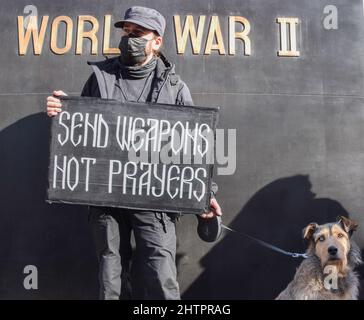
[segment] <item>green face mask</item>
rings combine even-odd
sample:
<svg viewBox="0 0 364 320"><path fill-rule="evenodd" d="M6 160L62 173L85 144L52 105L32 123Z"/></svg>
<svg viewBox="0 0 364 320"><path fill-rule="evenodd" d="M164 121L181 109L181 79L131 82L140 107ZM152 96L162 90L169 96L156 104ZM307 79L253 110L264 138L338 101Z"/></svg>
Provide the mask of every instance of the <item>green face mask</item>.
<svg viewBox="0 0 364 320"><path fill-rule="evenodd" d="M139 37L123 36L120 41L119 48L121 52L120 59L121 63L128 66L131 66L143 63L147 59L146 46L149 40Z"/></svg>

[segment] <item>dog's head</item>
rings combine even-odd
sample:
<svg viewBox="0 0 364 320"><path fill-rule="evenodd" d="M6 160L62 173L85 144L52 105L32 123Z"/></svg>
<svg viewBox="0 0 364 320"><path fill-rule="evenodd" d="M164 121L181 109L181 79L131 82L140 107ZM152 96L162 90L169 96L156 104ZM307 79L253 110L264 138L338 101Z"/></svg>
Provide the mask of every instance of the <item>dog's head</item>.
<svg viewBox="0 0 364 320"><path fill-rule="evenodd" d="M322 225L318 225L317 223L310 223L303 231L303 237L308 243L308 253L316 255L320 260L322 268L324 268L329 265L335 265L338 269L339 273L345 274L348 269L348 265L352 262L356 264L354 260L356 254L355 252L350 238L359 225L356 222L346 217L340 216L336 222Z"/></svg>

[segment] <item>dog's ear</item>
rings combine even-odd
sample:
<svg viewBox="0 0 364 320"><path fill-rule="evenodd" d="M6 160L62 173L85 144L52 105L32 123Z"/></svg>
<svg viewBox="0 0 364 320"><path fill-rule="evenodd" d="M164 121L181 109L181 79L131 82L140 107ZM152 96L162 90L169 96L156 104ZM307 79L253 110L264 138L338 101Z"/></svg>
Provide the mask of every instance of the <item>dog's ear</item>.
<svg viewBox="0 0 364 320"><path fill-rule="evenodd" d="M307 241L311 240L313 235L316 230L318 226L318 224L314 222L313 222L309 224L303 229L303 239Z"/></svg>
<svg viewBox="0 0 364 320"><path fill-rule="evenodd" d="M351 236L353 233L358 227L358 223L355 221L349 218L343 216L339 216L337 219L337 221L346 232Z"/></svg>

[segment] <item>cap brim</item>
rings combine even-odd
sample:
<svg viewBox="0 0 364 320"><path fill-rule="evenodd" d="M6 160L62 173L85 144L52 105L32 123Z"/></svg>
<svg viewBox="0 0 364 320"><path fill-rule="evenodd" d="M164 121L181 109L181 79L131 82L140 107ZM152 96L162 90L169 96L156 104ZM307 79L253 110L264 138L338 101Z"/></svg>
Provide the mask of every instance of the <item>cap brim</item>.
<svg viewBox="0 0 364 320"><path fill-rule="evenodd" d="M117 28L122 28L124 23L126 22L130 22L136 24L145 28L149 30L157 32L155 29L152 28L154 27L146 23L132 19L127 19L129 20L121 20L115 23L114 26Z"/></svg>

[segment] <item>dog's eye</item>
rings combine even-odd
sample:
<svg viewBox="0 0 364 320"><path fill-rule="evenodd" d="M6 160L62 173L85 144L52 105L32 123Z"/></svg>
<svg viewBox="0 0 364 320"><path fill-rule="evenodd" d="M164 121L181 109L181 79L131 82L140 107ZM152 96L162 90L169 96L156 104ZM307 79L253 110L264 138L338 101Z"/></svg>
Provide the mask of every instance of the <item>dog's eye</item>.
<svg viewBox="0 0 364 320"><path fill-rule="evenodd" d="M325 241L325 236L321 235L323 236L320 236L318 240L321 242Z"/></svg>
<svg viewBox="0 0 364 320"><path fill-rule="evenodd" d="M338 238L342 238L344 235L341 233L339 233L338 236Z"/></svg>

